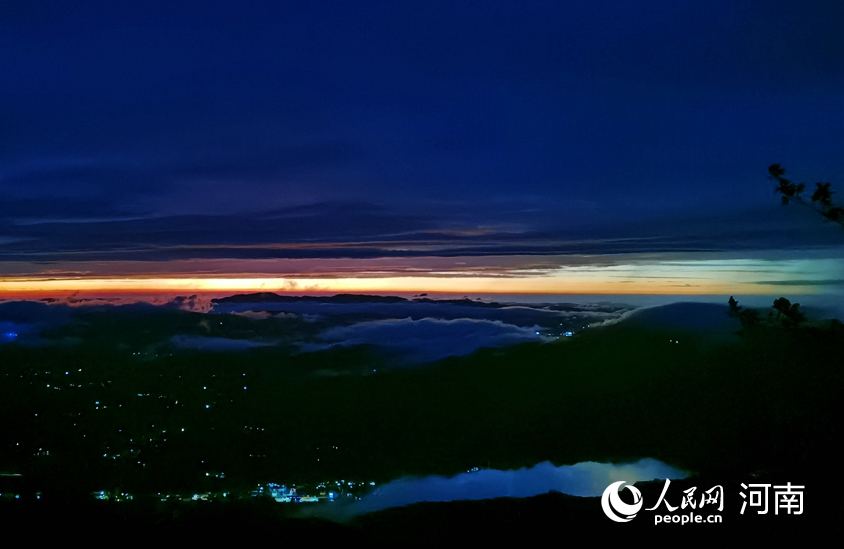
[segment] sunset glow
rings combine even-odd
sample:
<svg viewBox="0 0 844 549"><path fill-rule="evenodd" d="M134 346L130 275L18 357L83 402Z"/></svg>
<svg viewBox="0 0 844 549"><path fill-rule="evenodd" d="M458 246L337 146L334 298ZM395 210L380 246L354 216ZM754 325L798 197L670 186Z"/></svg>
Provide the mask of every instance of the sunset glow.
<svg viewBox="0 0 844 549"><path fill-rule="evenodd" d="M291 272L289 267L303 267L290 262L220 261L218 265L236 269L234 274L222 277L217 270L204 276L171 270L174 266L166 262L144 264L147 274L129 273L139 264L91 265L71 265L73 269L86 268L88 275L71 277L67 272L45 272L39 276L7 276L0 280L0 295L47 294L61 292L177 292L269 291L279 292L431 292L496 294L653 294L676 295L737 293L758 295L782 293L783 286L788 286L790 291L806 294L816 293L820 286L835 285L837 280L844 278L844 260L827 257L808 259L750 259L718 258L711 255L706 259L683 259L674 255L660 258L632 256L568 259L569 265L527 269L511 258L497 262L490 259L460 268L433 270L412 269L405 265L380 265L376 271L366 261L357 261L357 273L348 262L336 260L308 261L311 272ZM264 268L287 267L283 275L274 276ZM201 267L212 267L214 263L204 262ZM108 270L121 273L109 277Z"/></svg>

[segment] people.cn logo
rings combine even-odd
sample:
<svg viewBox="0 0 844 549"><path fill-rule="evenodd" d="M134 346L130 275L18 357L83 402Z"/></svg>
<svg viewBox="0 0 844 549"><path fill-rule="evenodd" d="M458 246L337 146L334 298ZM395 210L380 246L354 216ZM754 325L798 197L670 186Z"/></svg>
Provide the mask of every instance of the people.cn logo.
<svg viewBox="0 0 844 549"><path fill-rule="evenodd" d="M632 492L634 500L633 504L628 504L621 500L619 491L626 481L618 481L608 486L603 493L601 502L604 513L612 520L618 522L629 522L634 518L643 505L642 496L639 490L630 484L625 487Z"/></svg>

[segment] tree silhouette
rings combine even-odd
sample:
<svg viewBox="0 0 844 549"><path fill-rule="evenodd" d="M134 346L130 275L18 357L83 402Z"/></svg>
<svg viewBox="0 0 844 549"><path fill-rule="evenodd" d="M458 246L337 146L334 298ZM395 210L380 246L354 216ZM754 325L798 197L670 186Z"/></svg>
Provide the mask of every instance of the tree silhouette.
<svg viewBox="0 0 844 549"><path fill-rule="evenodd" d="M797 328L806 320L806 316L799 310L800 305L798 303L792 304L787 298L783 297L774 300L772 307L776 311L776 315L770 313L764 321L757 310L743 307L738 305L738 301L731 295L728 303L730 308L729 315L740 320L743 329L747 329L762 325L773 326L780 326L788 328Z"/></svg>
<svg viewBox="0 0 844 549"><path fill-rule="evenodd" d="M743 308L738 305L738 301L731 296L728 302L730 309L730 316L737 316Z"/></svg>
<svg viewBox="0 0 844 549"><path fill-rule="evenodd" d="M773 307L777 312L777 318L782 320L785 325L791 327L795 327L801 323L806 319L805 315L799 311L799 303L792 304L788 299L782 297L774 301Z"/></svg>
<svg viewBox="0 0 844 549"><path fill-rule="evenodd" d="M730 308L729 315L740 320L743 328L751 328L759 324L761 320L757 310L744 308L738 305L738 301L732 296L731 296L728 303Z"/></svg>
<svg viewBox="0 0 844 549"><path fill-rule="evenodd" d="M776 192L780 194L783 206L793 201L820 214L828 220L838 224L844 226L844 207L835 204L832 199L833 192L829 183L816 183L816 188L809 201L803 195L806 187L805 183L795 183L784 177L785 169L779 164L772 164L768 169L769 174L777 183ZM797 327L806 320L806 316L800 311L798 302L793 304L786 297L781 297L773 301L773 307L777 313L775 319L786 327L793 328ZM738 305L738 302L732 295L728 302L730 316L740 320L744 329L760 324L761 320L758 312L752 309L746 309ZM768 323L773 321L770 314Z"/></svg>

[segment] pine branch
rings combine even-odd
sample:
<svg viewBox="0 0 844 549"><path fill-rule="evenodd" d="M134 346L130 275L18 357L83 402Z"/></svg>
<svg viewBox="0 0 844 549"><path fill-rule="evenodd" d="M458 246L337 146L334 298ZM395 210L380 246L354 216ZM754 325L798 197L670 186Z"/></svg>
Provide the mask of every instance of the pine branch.
<svg viewBox="0 0 844 549"><path fill-rule="evenodd" d="M783 205L790 203L798 203L814 211L834 223L844 226L844 208L834 203L832 199L834 192L830 190L830 183L817 183L810 202L801 195L805 190L805 184L793 182L784 177L785 169L778 164L773 164L768 169L770 176L777 181L776 192L781 195Z"/></svg>

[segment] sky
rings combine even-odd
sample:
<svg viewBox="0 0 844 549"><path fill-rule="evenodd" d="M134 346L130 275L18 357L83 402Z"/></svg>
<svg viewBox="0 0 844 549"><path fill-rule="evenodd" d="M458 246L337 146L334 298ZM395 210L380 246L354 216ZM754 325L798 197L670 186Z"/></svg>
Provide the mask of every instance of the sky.
<svg viewBox="0 0 844 549"><path fill-rule="evenodd" d="M0 294L87 292L240 290L495 293L728 294L841 293L844 282L844 231L808 211L779 205L766 166L780 162L796 180L844 186L844 33L844 4L838 1L642 0L635 2L106 2L2 2L0 20Z"/></svg>

